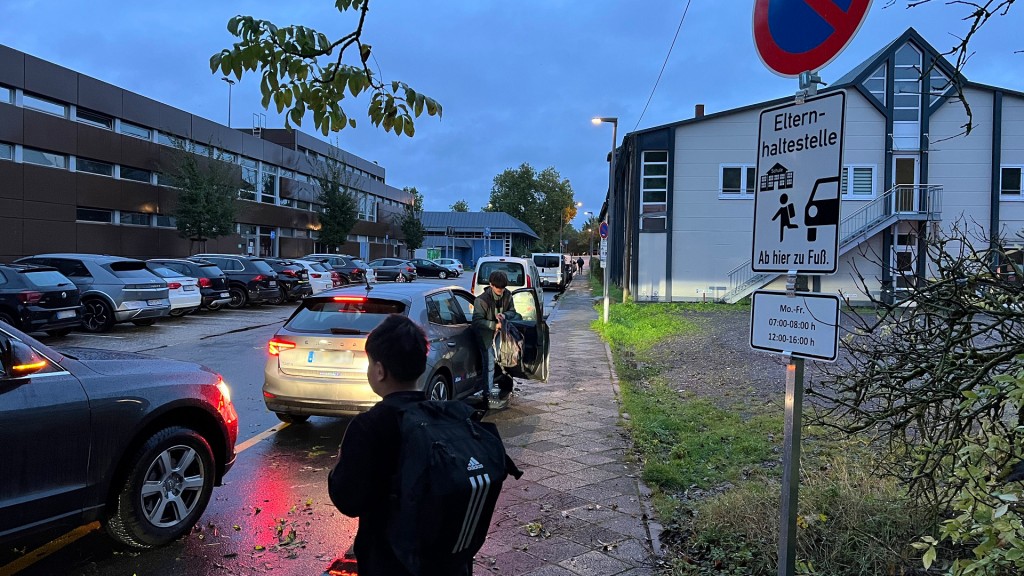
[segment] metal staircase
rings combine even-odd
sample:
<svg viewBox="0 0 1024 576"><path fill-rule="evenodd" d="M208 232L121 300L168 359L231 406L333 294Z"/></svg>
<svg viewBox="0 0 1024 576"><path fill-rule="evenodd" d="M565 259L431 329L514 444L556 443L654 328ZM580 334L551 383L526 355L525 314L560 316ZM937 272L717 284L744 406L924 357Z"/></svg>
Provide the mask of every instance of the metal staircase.
<svg viewBox="0 0 1024 576"><path fill-rule="evenodd" d="M839 257L898 221L932 221L940 219L942 185L897 185L881 196L869 202L841 220L839 234ZM756 273L751 270L752 261L748 260L729 272L729 290L720 298L723 302L734 303L779 277L779 273Z"/></svg>

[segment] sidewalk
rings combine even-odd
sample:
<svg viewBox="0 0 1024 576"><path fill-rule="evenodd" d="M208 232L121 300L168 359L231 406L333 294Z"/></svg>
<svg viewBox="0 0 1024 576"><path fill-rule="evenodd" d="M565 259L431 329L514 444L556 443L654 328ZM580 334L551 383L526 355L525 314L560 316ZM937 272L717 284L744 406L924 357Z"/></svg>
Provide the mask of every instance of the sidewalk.
<svg viewBox="0 0 1024 576"><path fill-rule="evenodd" d="M507 478L493 518L487 541L477 556L475 573L538 576L637 576L653 574L652 541L645 511L648 505L638 481L638 468L626 460L628 441L618 424L617 383L604 342L589 327L597 317L585 275L579 276L561 298L548 320L552 339L549 382L517 381L517 393L508 409L490 414L487 418L497 423L509 453L524 472L522 479ZM654 548L658 549L657 526L652 525Z"/></svg>

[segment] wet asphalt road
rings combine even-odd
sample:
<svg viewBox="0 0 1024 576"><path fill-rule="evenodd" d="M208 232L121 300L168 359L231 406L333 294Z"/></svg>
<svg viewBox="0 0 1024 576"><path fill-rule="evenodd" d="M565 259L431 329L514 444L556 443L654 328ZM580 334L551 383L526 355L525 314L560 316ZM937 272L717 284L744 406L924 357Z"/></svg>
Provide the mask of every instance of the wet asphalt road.
<svg viewBox="0 0 1024 576"><path fill-rule="evenodd" d="M266 343L295 306L291 304L277 307L266 306L239 311L224 311L164 321L152 327L119 326L105 337L74 334L65 339L45 342L55 347L82 346L131 351L202 363L219 372L230 386L239 419L239 454L222 487L216 489L206 512L192 534L162 549L139 551L116 545L101 529L92 530L68 545L52 542L66 531L48 532L16 545L0 548L0 576L103 575L133 576L255 574L319 575L352 544L357 522L340 514L331 503L326 490L326 477L334 462L348 419L312 418L306 424L286 426L264 407L261 392ZM442 284L456 283L468 289L470 274L454 280L422 279L418 281ZM51 553L23 569L13 564L42 552ZM545 312L550 311L556 293L546 292Z"/></svg>

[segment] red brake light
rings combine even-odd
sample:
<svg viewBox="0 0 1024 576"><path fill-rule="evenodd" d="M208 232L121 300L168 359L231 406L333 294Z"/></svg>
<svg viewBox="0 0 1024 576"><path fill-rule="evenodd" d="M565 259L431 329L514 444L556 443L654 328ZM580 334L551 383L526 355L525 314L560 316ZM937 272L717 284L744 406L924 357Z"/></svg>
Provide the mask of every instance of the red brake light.
<svg viewBox="0 0 1024 576"><path fill-rule="evenodd" d="M35 291L24 291L17 294L18 299L23 303L28 304L36 304L42 299L43 293Z"/></svg>
<svg viewBox="0 0 1024 576"><path fill-rule="evenodd" d="M366 301L366 297L350 296L336 296L338 297L333 297L333 301L337 302L358 303L362 303Z"/></svg>
<svg viewBox="0 0 1024 576"><path fill-rule="evenodd" d="M297 276L296 272L293 270L288 269L284 269L283 271L282 269L282 273L288 276L294 277Z"/></svg>
<svg viewBox="0 0 1024 576"><path fill-rule="evenodd" d="M198 283L201 288L207 288L211 287L211 282L209 278L203 277L198 279Z"/></svg>
<svg viewBox="0 0 1024 576"><path fill-rule="evenodd" d="M293 349L296 347L296 343L275 337L268 342L268 353L273 356L278 356L281 351Z"/></svg>
<svg viewBox="0 0 1024 576"><path fill-rule="evenodd" d="M322 277L322 275L318 273L313 273L310 275L314 278L318 279Z"/></svg>
<svg viewBox="0 0 1024 576"><path fill-rule="evenodd" d="M526 278L526 287L528 288L532 287L532 280L530 275L527 275Z"/></svg>
<svg viewBox="0 0 1024 576"><path fill-rule="evenodd" d="M182 284L177 282L169 282L167 285L168 289L172 290L176 289L180 289L182 286Z"/></svg>
<svg viewBox="0 0 1024 576"><path fill-rule="evenodd" d="M359 274L360 270L357 268L353 268L352 273L353 274Z"/></svg>
<svg viewBox="0 0 1024 576"><path fill-rule="evenodd" d="M257 282L264 280L265 278L263 275L259 274L252 279L252 281Z"/></svg>

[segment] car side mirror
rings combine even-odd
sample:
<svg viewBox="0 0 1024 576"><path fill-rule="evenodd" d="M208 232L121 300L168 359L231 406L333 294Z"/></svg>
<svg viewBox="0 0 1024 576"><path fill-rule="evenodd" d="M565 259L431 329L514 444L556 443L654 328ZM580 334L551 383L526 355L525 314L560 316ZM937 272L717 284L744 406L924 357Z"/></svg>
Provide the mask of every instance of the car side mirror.
<svg viewBox="0 0 1024 576"><path fill-rule="evenodd" d="M49 363L46 359L36 354L34 350L25 343L14 340L0 340L0 361L5 375L9 378L22 378L36 373L46 368Z"/></svg>

